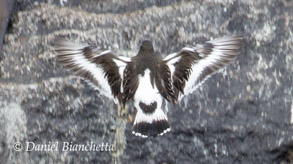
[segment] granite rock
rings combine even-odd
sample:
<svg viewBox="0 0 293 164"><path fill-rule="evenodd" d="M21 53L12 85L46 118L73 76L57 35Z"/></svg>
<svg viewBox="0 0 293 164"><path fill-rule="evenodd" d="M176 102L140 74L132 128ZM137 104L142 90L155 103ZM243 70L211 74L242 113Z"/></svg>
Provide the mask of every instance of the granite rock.
<svg viewBox="0 0 293 164"><path fill-rule="evenodd" d="M3 0L1 1L0 2L0 56L2 52L2 49L3 39L10 19L10 15L13 7L14 1L15 0Z"/></svg>
<svg viewBox="0 0 293 164"><path fill-rule="evenodd" d="M197 1L171 0L156 0L94 1L62 0L58 1L46 0L35 1L31 0L16 0L9 28L4 38L3 53L0 58L0 163L167 163L293 163L293 57L292 53L293 43L293 3L289 0L261 0L257 1L245 0L201 0ZM240 33L246 34L243 49L235 62L206 81L197 91L186 97L176 105L170 105L167 114L172 126L171 132L161 137L144 139L131 135L131 114L133 110L130 103L129 117L118 117L117 106L110 100L96 92L82 80L73 76L58 63L51 44L57 38L64 38L86 43L103 48L110 48L118 54L129 56L135 55L141 42L146 38L153 41L156 52L163 56L178 51L185 46L191 46L211 39ZM38 144L53 144L67 142L74 144L106 143L115 145L115 151L64 151L60 148L56 151L25 151L27 142ZM22 143L22 150L16 151L15 143Z"/></svg>

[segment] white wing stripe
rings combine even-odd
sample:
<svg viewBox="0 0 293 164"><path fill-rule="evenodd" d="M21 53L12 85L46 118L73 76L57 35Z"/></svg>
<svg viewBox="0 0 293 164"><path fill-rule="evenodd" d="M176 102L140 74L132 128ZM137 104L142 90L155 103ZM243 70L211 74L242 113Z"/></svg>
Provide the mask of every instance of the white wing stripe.
<svg viewBox="0 0 293 164"><path fill-rule="evenodd" d="M107 51L103 51L96 56L101 56L111 52L110 50L105 50Z"/></svg>
<svg viewBox="0 0 293 164"><path fill-rule="evenodd" d="M123 78L124 76L123 75L125 67L126 67L127 63L120 61L122 60L113 59L113 60L119 68L119 73L122 80L123 82ZM122 84L120 88L121 92L123 92L123 86ZM118 57L123 60L126 59L130 59L126 57L127 58L124 58Z"/></svg>
<svg viewBox="0 0 293 164"><path fill-rule="evenodd" d="M111 99L115 96L119 95L119 88L117 88L121 82L119 78L117 78L118 72L121 78L123 78L123 73L127 63L131 61L131 59L127 57L121 56L113 56L114 54L109 50L103 51L98 48L90 48L88 44L83 44L62 40L55 40L54 45L55 51L58 53L57 60L62 63L65 67L77 76L81 76L84 80L88 82L90 86L94 86L95 89L99 90L102 95L106 96ZM110 82L112 86L111 87L108 81L108 78L105 71L109 71L109 76L116 76L110 79L119 80L118 82L113 80ZM112 68L111 65L106 65L105 63L97 64L104 61L107 62L114 62L118 68L118 71L116 67ZM115 98L114 101L119 102ZM111 93L113 88L113 94Z"/></svg>
<svg viewBox="0 0 293 164"><path fill-rule="evenodd" d="M120 56L118 57L126 62L130 62L131 60L131 58L124 56Z"/></svg>
<svg viewBox="0 0 293 164"><path fill-rule="evenodd" d="M116 64L118 67L125 67L127 63L120 61L122 60L113 59L113 60Z"/></svg>
<svg viewBox="0 0 293 164"><path fill-rule="evenodd" d="M192 65L192 71L188 81L187 80L186 85L184 89L184 93L187 94L191 93L192 92L202 83L198 83L198 81L201 75L206 68L210 66L214 65L222 59L227 59L226 57L230 56L224 53L227 52L225 51L231 52L231 50L222 50L222 47L224 46L219 46L221 47L213 48L211 54L210 53L207 57ZM230 60L233 60L231 59L227 58ZM206 78L207 79L209 76L206 77ZM234 53L233 53L233 54L237 55ZM193 87L197 86L196 87L196 88Z"/></svg>
<svg viewBox="0 0 293 164"><path fill-rule="evenodd" d="M170 59L175 57L178 53L174 53L170 54L163 59L166 61Z"/></svg>
<svg viewBox="0 0 293 164"><path fill-rule="evenodd" d="M185 47L181 50L184 51L188 51L195 52L195 49L193 48Z"/></svg>
<svg viewBox="0 0 293 164"><path fill-rule="evenodd" d="M77 64L80 68L85 70L89 72L94 78L94 79L98 81L101 88L104 88L100 90L101 94L108 97L112 97L111 93L111 89L106 78L105 79L105 74L102 68L97 65L94 63L92 63L85 58L81 51L80 52L79 54L72 55L73 63Z"/></svg>

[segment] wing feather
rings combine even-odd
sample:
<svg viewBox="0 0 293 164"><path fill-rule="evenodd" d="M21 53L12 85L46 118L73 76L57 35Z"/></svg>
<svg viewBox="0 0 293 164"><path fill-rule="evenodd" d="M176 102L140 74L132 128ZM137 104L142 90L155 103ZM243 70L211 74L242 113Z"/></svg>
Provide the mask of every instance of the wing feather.
<svg viewBox="0 0 293 164"><path fill-rule="evenodd" d="M90 47L86 44L81 44L60 40L56 40L54 44L55 51L58 53L57 58L61 64L75 75L79 76L85 79L89 84L91 86L100 91L101 94L111 99L113 98L115 102L119 101L121 104L121 97L122 75L125 68L130 59L126 57L119 57L114 54L109 50L103 51L99 49L94 49Z"/></svg>
<svg viewBox="0 0 293 164"><path fill-rule="evenodd" d="M209 41L201 45L197 45L196 47L190 48L184 47L180 52L171 54L164 58L164 60L169 67L171 72L173 88L175 96L179 100L185 95L189 94L196 90L201 83L213 74L233 61L239 53L240 51L243 35L235 35L235 36L223 38L218 39Z"/></svg>

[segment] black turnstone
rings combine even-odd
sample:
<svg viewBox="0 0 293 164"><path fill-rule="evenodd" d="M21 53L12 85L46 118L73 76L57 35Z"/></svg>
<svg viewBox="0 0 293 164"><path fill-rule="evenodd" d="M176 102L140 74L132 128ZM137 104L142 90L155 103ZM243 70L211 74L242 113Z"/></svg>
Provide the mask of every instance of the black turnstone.
<svg viewBox="0 0 293 164"><path fill-rule="evenodd" d="M101 94L113 99L115 103L125 106L127 102L132 100L137 111L133 126L133 135L144 137L162 135L171 130L167 117L162 109L163 100L165 100L174 104L184 96L195 91L198 86L207 78L234 60L240 51L242 39L241 35L234 36L212 40L200 45L190 48L185 47L179 52L168 55L164 58L154 52L153 44L149 41L143 41L141 46L137 55L131 58L116 55L108 50L104 51L96 48L92 48L86 44L78 44L66 41L59 40L55 42L55 49L58 54L57 58L65 67L76 75L82 77L92 86L99 90Z"/></svg>

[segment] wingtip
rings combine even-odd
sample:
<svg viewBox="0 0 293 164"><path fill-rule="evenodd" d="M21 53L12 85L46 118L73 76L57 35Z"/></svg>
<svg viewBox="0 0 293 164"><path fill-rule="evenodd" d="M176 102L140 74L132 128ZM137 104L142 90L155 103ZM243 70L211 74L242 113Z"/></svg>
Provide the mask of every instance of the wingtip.
<svg viewBox="0 0 293 164"><path fill-rule="evenodd" d="M88 44L75 42L72 41L59 38L58 38L54 40L53 40L51 44L51 45L54 49L56 51L69 50L74 49L74 50L78 49L82 49L89 46Z"/></svg>
<svg viewBox="0 0 293 164"><path fill-rule="evenodd" d="M58 38L59 39L54 39L51 44L52 47L56 48L61 46L64 45L64 42L65 44L66 40Z"/></svg>
<svg viewBox="0 0 293 164"><path fill-rule="evenodd" d="M246 35L242 34L239 34L235 35L219 38L212 40L211 40L205 43L213 44L211 45L215 46L213 47L218 46L218 48L232 50L232 49L235 50L240 50L244 42L243 41Z"/></svg>

